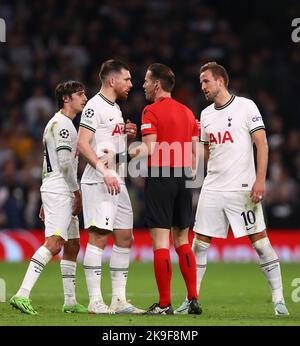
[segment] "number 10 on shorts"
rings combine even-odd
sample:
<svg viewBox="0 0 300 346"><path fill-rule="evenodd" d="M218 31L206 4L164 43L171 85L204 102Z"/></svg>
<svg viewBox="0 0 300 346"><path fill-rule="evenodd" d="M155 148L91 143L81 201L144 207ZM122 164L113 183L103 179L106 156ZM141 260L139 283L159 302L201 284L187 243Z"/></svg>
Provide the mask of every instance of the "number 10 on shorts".
<svg viewBox="0 0 300 346"><path fill-rule="evenodd" d="M251 210L249 210L249 211L241 213L242 218L243 217L245 225L247 230L249 230L255 226L252 225L254 225L256 221L256 217L253 211Z"/></svg>

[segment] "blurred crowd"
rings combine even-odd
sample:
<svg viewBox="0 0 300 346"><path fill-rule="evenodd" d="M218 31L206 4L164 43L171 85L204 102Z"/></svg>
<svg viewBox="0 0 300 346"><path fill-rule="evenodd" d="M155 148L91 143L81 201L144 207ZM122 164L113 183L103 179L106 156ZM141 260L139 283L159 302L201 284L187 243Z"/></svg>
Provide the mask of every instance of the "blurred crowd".
<svg viewBox="0 0 300 346"><path fill-rule="evenodd" d="M266 198L264 204L268 228L300 228L300 218L298 214L300 203L300 104L297 99L300 88L300 45L291 41L291 19L300 14L300 7L297 1L279 2L274 3L253 1L246 10L243 2L203 0L101 0L72 0L19 1L1 0L0 15L6 22L6 42L0 44L0 228L43 228L38 216L40 202L41 167L43 152L41 140L44 127L56 109L53 92L56 85L62 80L71 79L80 80L86 85L88 98L99 90L98 74L101 62L109 58L118 58L127 62L131 68L134 86L127 101L120 104L125 118L140 124L141 111L146 104L142 87L146 67L152 62L161 62L170 66L176 74L175 98L189 106L198 117L207 104L200 90L199 81L199 66L208 61L217 61L228 69L231 92L254 100L262 113L266 126L270 150ZM138 178L127 181L135 215L135 227L143 227L144 214L143 179ZM81 160L79 171L82 175L85 163ZM195 207L199 191L195 191Z"/></svg>

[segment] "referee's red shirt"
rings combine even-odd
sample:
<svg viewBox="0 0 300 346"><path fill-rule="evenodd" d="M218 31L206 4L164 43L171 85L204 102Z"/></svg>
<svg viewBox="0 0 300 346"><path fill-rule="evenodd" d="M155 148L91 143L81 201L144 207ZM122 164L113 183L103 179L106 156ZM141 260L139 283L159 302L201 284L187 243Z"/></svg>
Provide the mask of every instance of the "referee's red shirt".
<svg viewBox="0 0 300 346"><path fill-rule="evenodd" d="M199 137L199 129L193 113L188 107L169 97L165 97L159 99L154 103L145 107L142 114L142 122L141 131L142 135L155 134L157 135L157 145L151 157L148 158L148 166L155 167L191 167L192 163L192 137Z"/></svg>

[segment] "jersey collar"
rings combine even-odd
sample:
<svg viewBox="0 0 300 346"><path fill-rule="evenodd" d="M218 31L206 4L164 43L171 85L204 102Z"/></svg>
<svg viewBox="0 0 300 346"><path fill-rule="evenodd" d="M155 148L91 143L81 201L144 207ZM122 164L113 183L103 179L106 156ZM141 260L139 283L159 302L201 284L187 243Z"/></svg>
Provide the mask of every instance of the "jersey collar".
<svg viewBox="0 0 300 346"><path fill-rule="evenodd" d="M56 114L65 116L67 118L72 121L72 119L68 116L63 113L59 110Z"/></svg>
<svg viewBox="0 0 300 346"><path fill-rule="evenodd" d="M231 97L224 105L217 107L215 104L214 107L216 110L221 110L229 106L233 101L235 97L235 95L231 95Z"/></svg>
<svg viewBox="0 0 300 346"><path fill-rule="evenodd" d="M163 97L159 97L156 101L161 101L165 99L170 99L173 97L165 96L161 96Z"/></svg>
<svg viewBox="0 0 300 346"><path fill-rule="evenodd" d="M114 106L115 102L113 102L108 99L102 94L99 92L98 95L105 101L109 104L109 105Z"/></svg>

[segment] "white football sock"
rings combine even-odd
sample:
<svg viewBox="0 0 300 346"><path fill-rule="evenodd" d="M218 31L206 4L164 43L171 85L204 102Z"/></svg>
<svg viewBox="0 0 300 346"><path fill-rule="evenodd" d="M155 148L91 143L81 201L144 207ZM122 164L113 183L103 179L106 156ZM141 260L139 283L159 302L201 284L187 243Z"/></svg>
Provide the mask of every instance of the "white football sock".
<svg viewBox="0 0 300 346"><path fill-rule="evenodd" d="M278 257L270 243L268 238L266 237L259 240L252 244L259 257L259 260L261 268L271 288L272 292L272 299L273 303L280 301L278 300L283 300L283 293L281 273Z"/></svg>
<svg viewBox="0 0 300 346"><path fill-rule="evenodd" d="M103 250L96 246L94 246L88 243L87 246L84 258L84 268L89 296L90 302L99 301L97 300L103 301L103 299L100 287L101 283L101 279L102 269L101 267Z"/></svg>
<svg viewBox="0 0 300 346"><path fill-rule="evenodd" d="M128 273L128 269L130 261L130 248L123 248L113 245L112 252L110 260L110 272L112 284L112 305L117 303L118 299L122 301L126 301L126 285Z"/></svg>
<svg viewBox="0 0 300 346"><path fill-rule="evenodd" d="M192 246L193 251L195 254L196 259L197 277L197 292L199 293L202 281L204 275L206 270L207 260L207 252L210 245L211 244L200 240L196 238L194 238Z"/></svg>
<svg viewBox="0 0 300 346"><path fill-rule="evenodd" d="M35 253L32 257L26 273L21 286L19 290L16 294L16 296L19 296L29 298L30 293L32 289L40 275L42 271L49 261L51 260L52 256L51 252L44 246L41 246Z"/></svg>
<svg viewBox="0 0 300 346"><path fill-rule="evenodd" d="M71 261L62 259L60 263L62 277L64 293L64 303L65 305L72 306L76 304L76 296L75 292L76 282L76 266L77 266L76 262Z"/></svg>

